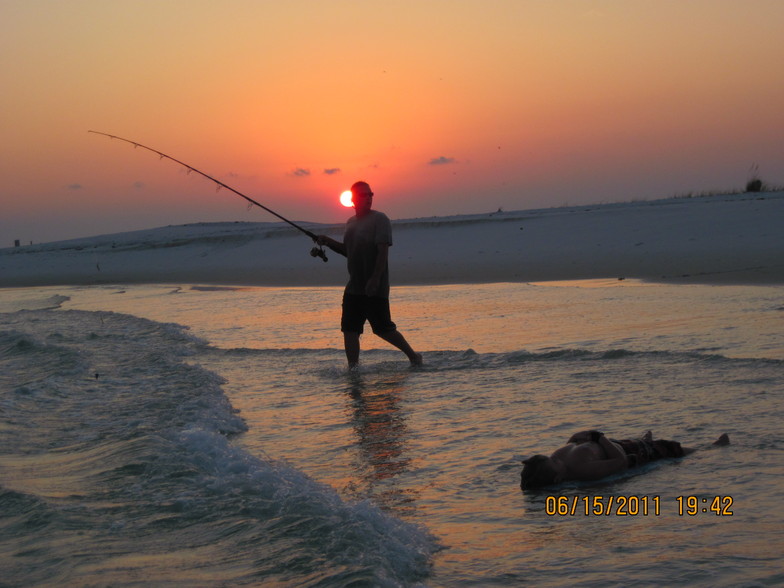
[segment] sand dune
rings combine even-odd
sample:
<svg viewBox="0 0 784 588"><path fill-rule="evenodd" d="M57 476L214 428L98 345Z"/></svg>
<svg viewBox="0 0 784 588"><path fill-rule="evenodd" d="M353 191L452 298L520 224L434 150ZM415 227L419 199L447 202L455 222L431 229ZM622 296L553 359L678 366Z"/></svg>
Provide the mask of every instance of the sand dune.
<svg viewBox="0 0 784 588"><path fill-rule="evenodd" d="M631 278L674 281L784 284L784 192L678 199L393 221L395 243L390 252L392 282L397 285L562 280L596 278ZM305 235L282 223L205 223L177 226L0 250L0 287L100 283L180 283L303 286L343 285L346 279L344 259L330 251L328 264L308 255L312 244ZM341 238L343 226L301 223L311 231Z"/></svg>

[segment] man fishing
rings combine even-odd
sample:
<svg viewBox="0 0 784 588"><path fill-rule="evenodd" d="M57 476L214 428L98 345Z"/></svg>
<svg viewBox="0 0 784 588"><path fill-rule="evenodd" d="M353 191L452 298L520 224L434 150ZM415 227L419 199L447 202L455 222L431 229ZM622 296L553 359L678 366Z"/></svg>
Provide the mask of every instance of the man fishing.
<svg viewBox="0 0 784 588"><path fill-rule="evenodd" d="M576 433L568 440L567 445L558 449L549 456L536 455L523 461L524 467L521 473L521 489L525 490L552 485L567 481L593 481L660 459L681 457L696 450L682 446L678 441L654 440L650 430L641 439L629 440L611 440L599 431L591 430ZM721 446L728 445L731 441L725 432L712 445Z"/></svg>
<svg viewBox="0 0 784 588"><path fill-rule="evenodd" d="M373 192L366 182L360 181L351 186L352 199L355 215L347 221L342 243L325 235L318 235L317 243L347 257L349 280L344 292L342 307L341 330L344 336L345 351L350 370L359 365L360 339L366 320L370 323L373 333L399 349L406 354L412 365L422 365L422 355L414 351L391 319L389 303L389 290L388 248L392 245L391 221L384 213L372 209Z"/></svg>

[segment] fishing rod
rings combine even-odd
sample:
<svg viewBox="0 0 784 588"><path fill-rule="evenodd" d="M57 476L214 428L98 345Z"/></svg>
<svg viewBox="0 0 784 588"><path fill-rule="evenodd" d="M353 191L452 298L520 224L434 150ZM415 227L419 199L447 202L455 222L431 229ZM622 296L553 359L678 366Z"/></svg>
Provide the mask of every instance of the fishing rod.
<svg viewBox="0 0 784 588"><path fill-rule="evenodd" d="M130 144L135 147L140 147L156 154L162 159L168 159L182 166L188 170L188 173L195 172L218 185L218 189L224 188L234 193L244 199L251 204L259 207L295 228L311 238L314 242L318 243L318 236L313 233L279 214L255 200L217 179L183 162L157 150L134 141L106 133L96 131L88 130L88 133L106 136L112 139L117 139ZM316 246L311 249L310 254L314 257L320 257L324 262L328 261L324 250L322 246Z"/></svg>

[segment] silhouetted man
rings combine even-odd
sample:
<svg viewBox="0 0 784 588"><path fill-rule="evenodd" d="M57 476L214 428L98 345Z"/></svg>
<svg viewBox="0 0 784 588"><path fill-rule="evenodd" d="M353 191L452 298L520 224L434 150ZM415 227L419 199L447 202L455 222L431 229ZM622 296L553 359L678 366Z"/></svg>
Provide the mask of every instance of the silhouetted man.
<svg viewBox="0 0 784 588"><path fill-rule="evenodd" d="M343 243L321 234L317 239L318 245L325 245L334 251L347 257L349 281L344 292L342 307L341 329L344 335L344 345L349 367L354 368L359 364L360 340L366 320L370 323L373 333L403 351L413 365L421 365L423 356L413 350L391 319L389 303L389 290L388 250L392 243L391 222L385 214L372 209L373 192L367 182L355 182L351 189L355 216L347 221Z"/></svg>

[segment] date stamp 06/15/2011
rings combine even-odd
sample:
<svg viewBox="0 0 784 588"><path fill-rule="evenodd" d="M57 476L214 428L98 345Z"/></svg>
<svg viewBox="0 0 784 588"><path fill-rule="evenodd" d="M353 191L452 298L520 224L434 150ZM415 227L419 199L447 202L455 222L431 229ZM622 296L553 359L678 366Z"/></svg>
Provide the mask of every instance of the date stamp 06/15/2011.
<svg viewBox="0 0 784 588"><path fill-rule="evenodd" d="M684 495L663 501L659 495L632 496L616 495L584 495L563 496L547 495L545 502L545 515L559 517L574 516L660 516L663 510L667 511L669 506L676 515L692 517L702 515L711 515L719 517L733 516L732 508L734 501L732 496L712 496Z"/></svg>

